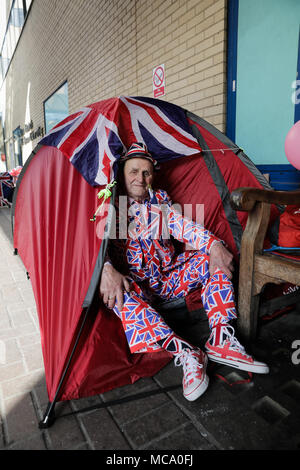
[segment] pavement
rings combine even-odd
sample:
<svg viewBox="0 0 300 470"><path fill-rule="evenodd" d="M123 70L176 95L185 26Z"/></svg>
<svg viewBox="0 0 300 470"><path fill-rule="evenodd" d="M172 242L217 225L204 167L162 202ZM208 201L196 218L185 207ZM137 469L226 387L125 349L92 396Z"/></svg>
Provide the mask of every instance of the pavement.
<svg viewBox="0 0 300 470"><path fill-rule="evenodd" d="M209 364L208 372L210 379L209 389L196 402L189 402L183 398L181 386L182 372L172 361L153 377L138 380L135 384L121 387L101 395L56 404L57 419L51 427L41 430L39 426L48 402L45 380L38 319L33 293L22 261L13 251L9 208L0 208L0 446L0 450L80 450L169 452L174 451L195 452L201 450L300 450L300 312L295 309L273 320L260 325L259 335L252 349L258 359L265 360L270 365L270 373L266 375L254 374L251 378L247 373L225 366ZM138 399L130 400L133 395L138 395ZM164 388L175 386L168 391ZM194 325L191 331L197 332Z"/></svg>

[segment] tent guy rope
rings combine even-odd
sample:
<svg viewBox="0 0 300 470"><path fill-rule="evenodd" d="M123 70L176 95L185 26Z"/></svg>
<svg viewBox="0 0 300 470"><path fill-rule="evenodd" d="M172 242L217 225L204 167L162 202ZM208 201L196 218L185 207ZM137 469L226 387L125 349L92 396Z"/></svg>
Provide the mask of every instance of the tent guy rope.
<svg viewBox="0 0 300 470"><path fill-rule="evenodd" d="M103 199L103 200L99 207L97 209L93 216L93 218L89 220L94 222L96 219L96 215L101 212L102 209L105 202L112 194L110 190L116 183L116 181L112 181L114 182L107 184L105 188L100 191L99 192L97 195L98 199L104 198Z"/></svg>

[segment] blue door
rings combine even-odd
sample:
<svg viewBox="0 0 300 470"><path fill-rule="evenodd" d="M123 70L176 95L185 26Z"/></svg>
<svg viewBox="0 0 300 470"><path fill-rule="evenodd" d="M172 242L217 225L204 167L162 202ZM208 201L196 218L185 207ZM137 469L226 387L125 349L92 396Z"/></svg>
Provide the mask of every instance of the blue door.
<svg viewBox="0 0 300 470"><path fill-rule="evenodd" d="M228 53L228 82L227 95L228 99L227 116L227 133L245 152L257 166L272 165L275 170L290 167L284 152L284 144L287 133L297 119L299 120L300 93L299 58L299 38L300 0L229 0Z"/></svg>

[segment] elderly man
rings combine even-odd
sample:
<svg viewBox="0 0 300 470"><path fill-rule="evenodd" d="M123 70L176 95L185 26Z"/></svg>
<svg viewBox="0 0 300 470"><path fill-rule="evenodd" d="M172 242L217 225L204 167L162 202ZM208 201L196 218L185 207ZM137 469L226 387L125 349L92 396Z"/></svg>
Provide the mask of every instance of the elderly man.
<svg viewBox="0 0 300 470"><path fill-rule="evenodd" d="M131 353L159 350L163 349L174 355L176 365L183 365L183 393L186 399L193 401L202 395L207 388L209 380L206 374L207 359L251 372L268 373L268 366L248 355L234 335L234 329L228 323L236 317L233 288L231 281L233 267L232 256L221 241L201 225L184 217L176 210L166 192L162 190L152 191L152 185L157 164L144 144L135 142L120 160L119 170L122 181L118 183L123 187L129 200L128 219L128 239L124 240L123 249L129 269L129 277L117 271L110 260L105 261L100 283L100 293L105 304L120 317ZM205 352L176 335L153 307L152 300L156 298L165 299L172 299L186 296L189 292L200 288L202 302L207 315L211 333L205 345ZM187 244L193 248L177 255L173 244L169 236L163 238L162 233L167 234L165 229L177 240ZM158 234L157 227L164 227Z"/></svg>

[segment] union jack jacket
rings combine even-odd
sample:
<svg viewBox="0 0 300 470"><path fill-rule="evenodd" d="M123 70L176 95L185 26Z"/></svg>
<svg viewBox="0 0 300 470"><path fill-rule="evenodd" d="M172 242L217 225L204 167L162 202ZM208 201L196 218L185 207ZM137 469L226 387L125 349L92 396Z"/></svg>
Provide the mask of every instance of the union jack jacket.
<svg viewBox="0 0 300 470"><path fill-rule="evenodd" d="M202 225L184 216L173 204L166 191L160 189L156 191L149 190L149 197L142 204L132 200L128 210L128 240L118 240L112 245L122 245L129 270L130 276L137 282L148 280L149 287L154 289L158 286L161 276L170 270L178 267L191 257L196 250L204 255L209 255L213 241L221 241ZM179 256L176 252L172 237L180 242L186 244L184 251ZM118 258L120 261L120 252L119 250Z"/></svg>

